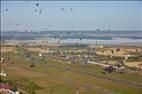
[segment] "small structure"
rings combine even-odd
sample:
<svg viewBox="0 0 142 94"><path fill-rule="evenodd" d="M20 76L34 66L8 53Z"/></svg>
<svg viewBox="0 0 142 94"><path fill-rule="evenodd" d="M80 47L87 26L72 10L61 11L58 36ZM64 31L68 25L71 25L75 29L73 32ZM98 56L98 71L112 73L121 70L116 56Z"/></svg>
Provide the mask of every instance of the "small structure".
<svg viewBox="0 0 142 94"><path fill-rule="evenodd" d="M42 55L40 52L39 54L40 58Z"/></svg>
<svg viewBox="0 0 142 94"><path fill-rule="evenodd" d="M1 58L0 61L1 62L3 63L4 62L4 58Z"/></svg>
<svg viewBox="0 0 142 94"><path fill-rule="evenodd" d="M102 44L100 47L101 48L103 48Z"/></svg>
<svg viewBox="0 0 142 94"><path fill-rule="evenodd" d="M122 66L116 69L116 71L120 73L124 73L126 71L126 67L124 66Z"/></svg>
<svg viewBox="0 0 142 94"><path fill-rule="evenodd" d="M12 90L12 87L10 85L2 83L0 83L0 94L13 94L9 92L11 88Z"/></svg>
<svg viewBox="0 0 142 94"><path fill-rule="evenodd" d="M106 66L108 67L104 67L104 70L110 73L114 71L116 69L112 66Z"/></svg>
<svg viewBox="0 0 142 94"><path fill-rule="evenodd" d="M5 58L1 58L1 61L5 60L3 59Z"/></svg>
<svg viewBox="0 0 142 94"><path fill-rule="evenodd" d="M5 89L5 90L9 89L13 89L12 88L10 85L2 83L0 83L0 89Z"/></svg>
<svg viewBox="0 0 142 94"><path fill-rule="evenodd" d="M138 68L142 70L142 63L137 65L140 67Z"/></svg>
<svg viewBox="0 0 142 94"><path fill-rule="evenodd" d="M0 76L2 76L6 77L7 75L8 74L2 72L1 71Z"/></svg>
<svg viewBox="0 0 142 94"><path fill-rule="evenodd" d="M30 67L32 68L36 66L34 63L31 63Z"/></svg>
<svg viewBox="0 0 142 94"><path fill-rule="evenodd" d="M71 64L71 62L69 61L66 63Z"/></svg>
<svg viewBox="0 0 142 94"><path fill-rule="evenodd" d="M0 94L20 94L20 92L16 90L14 91L13 91L11 86L8 84L0 83Z"/></svg>
<svg viewBox="0 0 142 94"><path fill-rule="evenodd" d="M125 61L124 60L120 60L116 62L116 64L119 68L120 67L124 66Z"/></svg>
<svg viewBox="0 0 142 94"><path fill-rule="evenodd" d="M123 61L125 64L125 62L130 56L128 53L127 57L126 55Z"/></svg>

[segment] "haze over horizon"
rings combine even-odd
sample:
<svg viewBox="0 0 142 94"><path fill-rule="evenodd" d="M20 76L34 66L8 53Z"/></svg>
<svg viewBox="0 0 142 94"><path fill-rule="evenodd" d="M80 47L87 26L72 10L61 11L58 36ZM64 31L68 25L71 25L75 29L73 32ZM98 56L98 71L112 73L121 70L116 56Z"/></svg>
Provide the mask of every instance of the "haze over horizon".
<svg viewBox="0 0 142 94"><path fill-rule="evenodd" d="M1 1L1 31L26 31L24 30L31 31L42 31L46 30L50 31L54 30L63 31L71 31L80 30L78 31L95 30L100 29L101 31L110 29L113 31L142 31L142 1L82 1L31 1ZM38 6L36 5L38 2Z"/></svg>

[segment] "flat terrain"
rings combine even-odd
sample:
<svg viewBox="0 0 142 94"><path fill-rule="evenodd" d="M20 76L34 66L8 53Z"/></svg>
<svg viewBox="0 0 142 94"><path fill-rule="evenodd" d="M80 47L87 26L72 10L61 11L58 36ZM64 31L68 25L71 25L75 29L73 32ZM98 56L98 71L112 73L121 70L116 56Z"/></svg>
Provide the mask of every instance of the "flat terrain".
<svg viewBox="0 0 142 94"><path fill-rule="evenodd" d="M109 73L107 72L103 73L104 71L102 67L97 65L89 64L85 65L81 64L80 56L76 62L78 63L72 64L66 62L68 62L62 54L57 52L61 52L66 50L71 52L68 52L67 56L71 56L74 52L72 48L53 48L48 47L48 51L56 51L57 53L49 53L45 53L47 50L39 48L23 47L16 47L12 48L9 48L13 50L3 51L1 51L1 57L5 58L4 62L1 62L1 70L7 73L9 75L6 77L1 78L10 80L10 84L14 86L16 86L20 89L24 91L28 94L142 94L142 71L133 72L129 73L121 73L115 72ZM107 54L106 52L110 53L111 54L108 50L108 48L102 48L107 51L103 51L105 52L101 53L101 49L97 49L96 61L97 63L97 59L101 60L102 62L106 61ZM84 53L80 52L80 48L77 48L78 52L74 53L76 54L81 55L85 54L86 48L81 48L83 52ZM128 53L136 56L140 54L138 51L136 55L131 53L136 51L134 49L127 50ZM122 52L118 52L117 55L122 57ZM136 62L141 62L141 57L138 61ZM39 56L39 53L42 53L42 56ZM33 68L30 64L34 64ZM129 61L132 63L135 61ZM37 50L41 50L42 51L37 51ZM114 58L114 62L116 61Z"/></svg>

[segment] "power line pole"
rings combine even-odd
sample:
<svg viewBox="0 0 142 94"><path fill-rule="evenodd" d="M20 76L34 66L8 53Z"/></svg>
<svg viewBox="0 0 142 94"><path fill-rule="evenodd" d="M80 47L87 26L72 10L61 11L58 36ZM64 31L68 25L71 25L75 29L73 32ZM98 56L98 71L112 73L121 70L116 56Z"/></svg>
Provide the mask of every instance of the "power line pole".
<svg viewBox="0 0 142 94"><path fill-rule="evenodd" d="M50 90L50 94L53 94L53 87L49 87L52 88Z"/></svg>

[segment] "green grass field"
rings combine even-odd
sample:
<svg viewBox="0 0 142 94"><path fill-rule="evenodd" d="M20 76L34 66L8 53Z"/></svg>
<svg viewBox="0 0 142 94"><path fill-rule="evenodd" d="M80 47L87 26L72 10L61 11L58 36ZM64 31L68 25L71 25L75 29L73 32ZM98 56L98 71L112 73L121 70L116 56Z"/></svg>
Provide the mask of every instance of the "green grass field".
<svg viewBox="0 0 142 94"><path fill-rule="evenodd" d="M43 61L42 58L38 56L38 53L32 53L27 51L31 56L34 60L30 60L27 56L26 51L21 48L18 48L18 53L9 52L5 53L3 53L1 57L10 58L4 62L6 63L1 63L1 69L5 71L9 75L5 78L2 78L1 82L4 82L4 80L8 80L11 85L23 90L29 94L142 94L142 87L131 83L142 83L142 75L139 75L139 73L130 73L132 74L126 73L115 73L117 72L102 74L103 70L103 68L99 66L89 64L85 66L81 65L80 63L72 64L68 64L66 60L61 59L58 57L50 55L45 55L45 59ZM31 62L37 63L36 64L36 66L32 68L30 66ZM117 80L127 81L129 83L122 82Z"/></svg>

